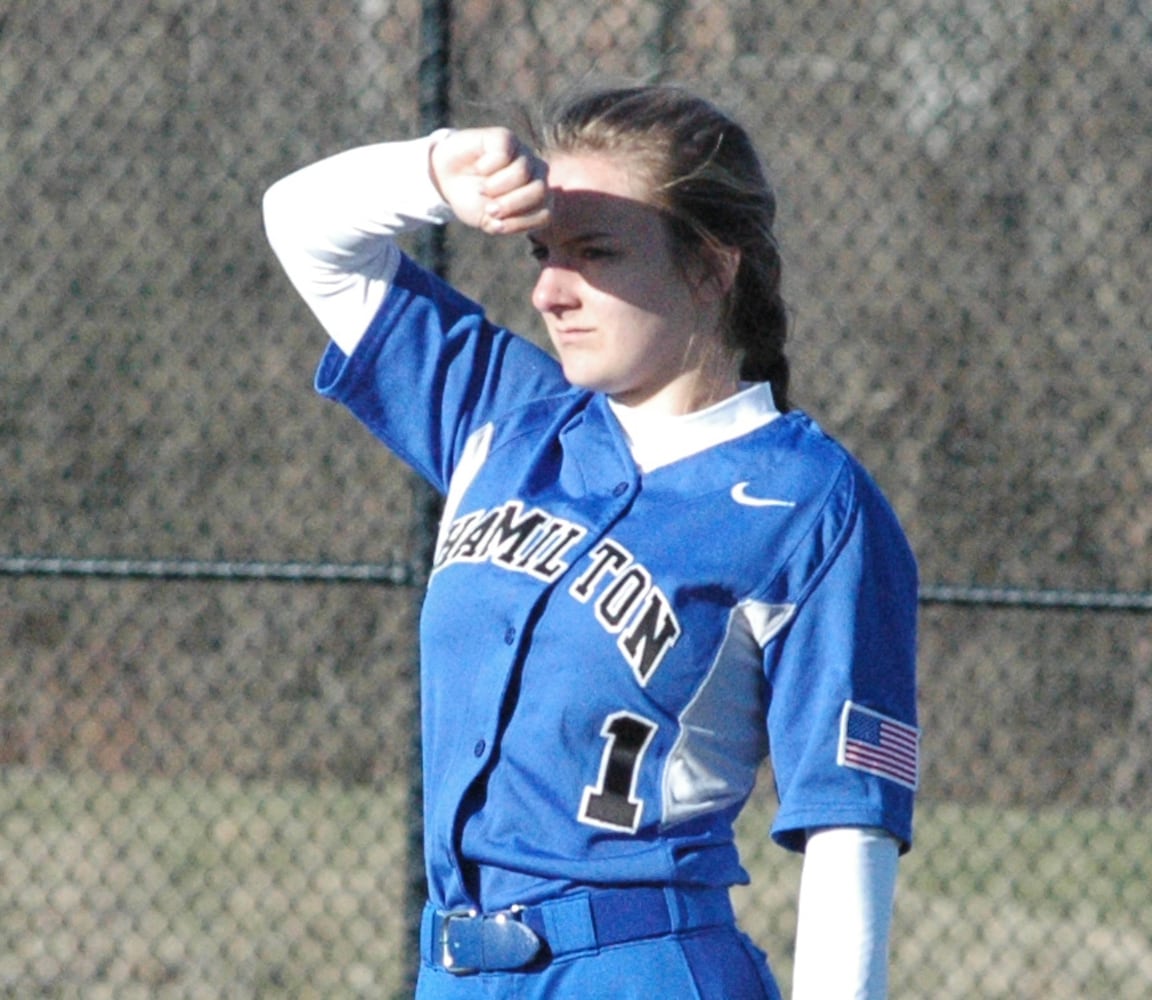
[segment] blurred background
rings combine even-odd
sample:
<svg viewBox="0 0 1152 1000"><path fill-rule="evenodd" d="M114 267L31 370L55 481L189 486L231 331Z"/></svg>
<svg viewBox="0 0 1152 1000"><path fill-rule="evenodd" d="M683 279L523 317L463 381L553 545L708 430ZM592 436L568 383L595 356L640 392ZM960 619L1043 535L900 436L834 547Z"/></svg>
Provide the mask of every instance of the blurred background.
<svg viewBox="0 0 1152 1000"><path fill-rule="evenodd" d="M415 968L412 920L423 899L419 834L414 628L436 503L402 466L310 386L324 338L279 271L262 236L261 193L283 173L352 144L495 120L588 79L678 80L714 99L750 126L778 190L787 297L793 311L794 397L872 469L907 527L922 567L921 703L925 761L915 848L903 861L893 940L893 998L1145 998L1152 976L1152 456L1152 4L1145 0L619 0L574 4L557 0L43 0L0 4L0 759L0 995L14 997L405 997ZM753 885L737 894L742 918L788 986L798 862L767 842L774 793L767 772L740 830ZM410 247L506 323L538 340L524 245L449 233Z"/></svg>

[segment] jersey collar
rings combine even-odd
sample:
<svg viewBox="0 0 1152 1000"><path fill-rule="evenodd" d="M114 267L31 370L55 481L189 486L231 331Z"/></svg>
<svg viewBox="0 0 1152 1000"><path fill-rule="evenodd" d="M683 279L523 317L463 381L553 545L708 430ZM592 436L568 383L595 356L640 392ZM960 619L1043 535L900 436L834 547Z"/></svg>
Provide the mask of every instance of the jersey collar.
<svg viewBox="0 0 1152 1000"><path fill-rule="evenodd" d="M649 472L746 434L769 423L779 416L769 383L751 383L726 399L707 408L684 415L651 414L608 400L608 406L622 427L633 458L642 472Z"/></svg>

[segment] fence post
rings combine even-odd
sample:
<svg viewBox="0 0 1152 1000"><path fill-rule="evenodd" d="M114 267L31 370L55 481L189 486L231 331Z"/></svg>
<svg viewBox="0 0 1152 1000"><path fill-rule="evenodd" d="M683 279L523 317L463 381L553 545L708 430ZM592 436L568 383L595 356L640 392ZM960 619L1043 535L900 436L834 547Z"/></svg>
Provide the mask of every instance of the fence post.
<svg viewBox="0 0 1152 1000"><path fill-rule="evenodd" d="M414 717L411 724L412 742L408 775L408 819L405 882L406 936L404 943L406 963L404 997L414 995L420 960L420 923L427 892L423 858L422 757L419 686L419 611L423 595L416 595L412 603L412 635L416 637L411 674L416 690ZM449 121L451 0L421 0L421 49L418 76L420 125L424 134L446 125ZM440 497L424 480L412 473L410 480L413 493L413 562L421 568L420 576L426 580L431 564L440 510ZM443 226L427 226L420 232L416 253L422 265L442 277L447 277L446 233Z"/></svg>

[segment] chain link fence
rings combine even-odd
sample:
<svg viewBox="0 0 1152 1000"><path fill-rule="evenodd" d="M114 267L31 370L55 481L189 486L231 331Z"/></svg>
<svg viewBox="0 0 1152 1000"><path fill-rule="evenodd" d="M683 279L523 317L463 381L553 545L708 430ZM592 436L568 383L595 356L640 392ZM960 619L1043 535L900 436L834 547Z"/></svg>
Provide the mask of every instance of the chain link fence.
<svg viewBox="0 0 1152 1000"><path fill-rule="evenodd" d="M870 466L902 516L920 558L924 587L921 668L926 761L916 847L903 863L893 942L893 998L1144 998L1152 981L1152 631L1152 337L1152 5L1145 0L891 0L887 3L635 0L576 5L548 0L41 1L0 7L0 321L0 570L0 995L15 997L401 997L415 967L411 915L420 905L413 633L431 511L427 492L350 420L308 389L322 337L281 276L263 240L258 204L264 188L292 168L353 143L493 119L587 78L679 79L721 102L752 128L779 191L787 294L794 312L795 397ZM754 884L737 895L744 922L788 981L798 861L766 843L773 798L767 775L739 831ZM427 254L504 322L535 335L523 246L452 232Z"/></svg>

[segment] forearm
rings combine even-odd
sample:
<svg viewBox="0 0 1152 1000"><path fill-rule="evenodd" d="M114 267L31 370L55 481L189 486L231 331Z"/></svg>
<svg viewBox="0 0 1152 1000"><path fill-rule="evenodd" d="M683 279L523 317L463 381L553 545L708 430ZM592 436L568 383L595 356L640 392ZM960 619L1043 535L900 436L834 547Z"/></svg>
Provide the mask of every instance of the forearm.
<svg viewBox="0 0 1152 1000"><path fill-rule="evenodd" d="M266 234L288 277L334 342L350 355L384 299L399 262L399 252L392 238L421 225L445 221L451 214L429 176L429 154L437 136L405 142L360 146L306 166L275 183L265 194L263 203Z"/></svg>
<svg viewBox="0 0 1152 1000"><path fill-rule="evenodd" d="M887 995L888 946L899 850L897 840L878 829L837 828L817 831L808 838L800 887L798 932L794 967L792 1000L883 1000Z"/></svg>

